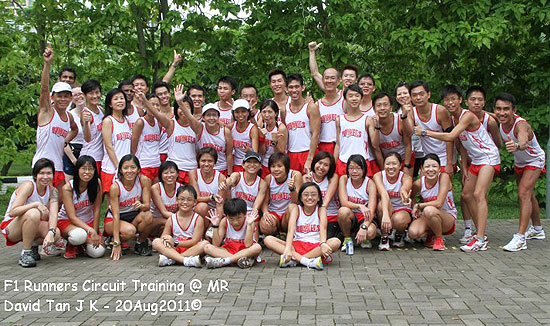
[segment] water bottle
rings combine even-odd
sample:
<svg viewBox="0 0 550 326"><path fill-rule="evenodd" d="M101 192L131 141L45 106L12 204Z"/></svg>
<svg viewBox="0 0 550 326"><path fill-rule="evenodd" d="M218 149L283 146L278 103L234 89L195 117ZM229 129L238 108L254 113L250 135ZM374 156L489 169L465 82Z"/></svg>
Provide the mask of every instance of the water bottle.
<svg viewBox="0 0 550 326"><path fill-rule="evenodd" d="M346 254L349 255L353 255L354 253L354 246L353 241L350 241L346 243Z"/></svg>

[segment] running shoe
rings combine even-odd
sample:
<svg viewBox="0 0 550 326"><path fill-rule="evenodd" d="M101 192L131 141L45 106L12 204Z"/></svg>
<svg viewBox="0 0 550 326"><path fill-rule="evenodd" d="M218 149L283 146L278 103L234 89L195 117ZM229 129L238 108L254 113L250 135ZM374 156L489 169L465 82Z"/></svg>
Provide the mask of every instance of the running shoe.
<svg viewBox="0 0 550 326"><path fill-rule="evenodd" d="M460 247L461 250L465 252L472 252L483 251L487 250L487 242L484 241L476 236L477 237L473 237L469 243Z"/></svg>
<svg viewBox="0 0 550 326"><path fill-rule="evenodd" d="M474 230L470 228L466 228L464 231L464 235L459 240L460 243L462 244L466 244L470 242L471 238L475 235L475 231Z"/></svg>
<svg viewBox="0 0 550 326"><path fill-rule="evenodd" d="M433 250L436 251L441 251L445 250L445 243L443 237L437 237L434 242L433 246Z"/></svg>
<svg viewBox="0 0 550 326"><path fill-rule="evenodd" d="M321 257L316 257L318 258L311 259L307 266L308 269L312 269L323 270L324 268Z"/></svg>
<svg viewBox="0 0 550 326"><path fill-rule="evenodd" d="M65 253L64 253L63 257L66 259L75 259L77 255L78 249L77 247L73 245L68 243L66 247Z"/></svg>
<svg viewBox="0 0 550 326"><path fill-rule="evenodd" d="M39 247L38 245L34 245L31 247L32 253L32 257L33 257L35 261L41 260L41 257L39 253Z"/></svg>
<svg viewBox="0 0 550 326"><path fill-rule="evenodd" d="M406 245L405 244L404 238L402 233L395 233L393 244L394 247L402 248Z"/></svg>
<svg viewBox="0 0 550 326"><path fill-rule="evenodd" d="M296 262L293 260L292 259L287 262L285 260L283 255L280 256L279 266L280 268L295 267L297 266Z"/></svg>
<svg viewBox="0 0 550 326"><path fill-rule="evenodd" d="M526 240L537 239L541 240L545 239L545 234L544 229L542 229L539 231L536 230L534 226L531 225L525 234Z"/></svg>
<svg viewBox="0 0 550 326"><path fill-rule="evenodd" d="M174 260L167 257L165 255L159 254L158 265L159 267L163 267L168 266L175 265L176 262Z"/></svg>
<svg viewBox="0 0 550 326"><path fill-rule="evenodd" d="M223 266L223 262L222 258L216 258L208 256L205 259L206 263L206 267L209 269L218 268Z"/></svg>
<svg viewBox="0 0 550 326"><path fill-rule="evenodd" d="M360 243L360 247L363 249L368 249L372 248L372 243L368 239Z"/></svg>
<svg viewBox="0 0 550 326"><path fill-rule="evenodd" d="M434 244L434 236L433 234L429 234L426 238L425 243L424 241L424 246L430 248L432 248Z"/></svg>
<svg viewBox="0 0 550 326"><path fill-rule="evenodd" d="M36 262L32 255L32 254L31 250L26 250L21 253L21 255L18 264L23 267L27 268L28 267L34 267L36 266Z"/></svg>
<svg viewBox="0 0 550 326"><path fill-rule="evenodd" d="M526 240L521 236L522 235L515 233L509 243L504 246L503 245L503 250L511 252L514 252L527 249L527 247Z"/></svg>
<svg viewBox="0 0 550 326"><path fill-rule="evenodd" d="M253 267L254 259L250 257L240 257L237 262L237 266L242 269L245 269Z"/></svg>
<svg viewBox="0 0 550 326"><path fill-rule="evenodd" d="M202 262L199 255L195 255L197 256L185 257L184 258L184 266L188 267L192 267L201 268L202 266Z"/></svg>
<svg viewBox="0 0 550 326"><path fill-rule="evenodd" d="M380 240L379 246L378 247L380 251L388 251L390 247L389 239L388 236L382 236Z"/></svg>

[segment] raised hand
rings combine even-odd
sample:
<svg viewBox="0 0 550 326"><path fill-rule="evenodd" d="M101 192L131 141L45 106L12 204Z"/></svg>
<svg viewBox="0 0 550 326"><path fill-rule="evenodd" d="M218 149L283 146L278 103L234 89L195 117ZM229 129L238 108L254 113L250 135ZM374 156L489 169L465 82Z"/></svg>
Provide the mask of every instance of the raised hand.
<svg viewBox="0 0 550 326"><path fill-rule="evenodd" d="M45 62L49 64L51 64L53 60L54 56L54 53L51 44L48 41L46 49L44 50L43 57Z"/></svg>
<svg viewBox="0 0 550 326"><path fill-rule="evenodd" d="M174 48L173 53L174 51L174 57L172 65L177 66L182 59L182 55L177 53L177 52Z"/></svg>
<svg viewBox="0 0 550 326"><path fill-rule="evenodd" d="M256 220L258 216L258 214L257 210L253 210L249 212L247 212L246 217L246 223L250 225L251 224L253 224Z"/></svg>
<svg viewBox="0 0 550 326"><path fill-rule="evenodd" d="M186 92L184 92L184 86L181 84L180 84L176 86L174 90L174 94L176 101L180 102L181 100L182 102L186 95Z"/></svg>
<svg viewBox="0 0 550 326"><path fill-rule="evenodd" d="M308 46L309 50L314 51L315 51L323 44L321 43L318 44L318 43L314 41L313 41L308 44Z"/></svg>
<svg viewBox="0 0 550 326"><path fill-rule="evenodd" d="M209 212L209 216L204 216L211 222L213 226L218 226L220 222L220 217L215 209L210 209Z"/></svg>

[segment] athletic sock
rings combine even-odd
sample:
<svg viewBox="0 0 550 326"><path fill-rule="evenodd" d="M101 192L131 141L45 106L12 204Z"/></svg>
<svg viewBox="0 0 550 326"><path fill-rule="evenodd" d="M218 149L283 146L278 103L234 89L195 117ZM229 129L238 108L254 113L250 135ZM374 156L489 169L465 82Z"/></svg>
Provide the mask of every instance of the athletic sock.
<svg viewBox="0 0 550 326"><path fill-rule="evenodd" d="M535 225L533 226L536 231L539 232L543 230L543 229L542 225L538 225L538 226Z"/></svg>
<svg viewBox="0 0 550 326"><path fill-rule="evenodd" d="M522 234L518 233L518 235L523 242L527 241L526 240L526 238L525 234Z"/></svg>
<svg viewBox="0 0 550 326"><path fill-rule="evenodd" d="M222 265L224 266L229 265L231 264L231 260L230 257L225 257L221 259L222 261Z"/></svg>
<svg viewBox="0 0 550 326"><path fill-rule="evenodd" d="M470 229L472 228L472 224L473 224L471 219L467 219L469 220L464 220L464 224L466 229Z"/></svg>

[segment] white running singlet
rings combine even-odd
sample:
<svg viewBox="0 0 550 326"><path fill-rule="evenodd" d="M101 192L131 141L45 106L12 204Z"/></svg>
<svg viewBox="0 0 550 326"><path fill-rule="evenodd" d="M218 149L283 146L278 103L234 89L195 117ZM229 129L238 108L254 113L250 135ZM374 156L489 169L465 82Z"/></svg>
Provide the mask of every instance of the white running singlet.
<svg viewBox="0 0 550 326"><path fill-rule="evenodd" d="M244 176L244 172L239 172L239 180L236 185L231 188L231 198L239 198L243 199L246 203L248 212L252 211L253 206L256 199L258 195L260 188L260 184L261 178L257 175L252 185L247 183Z"/></svg>
<svg viewBox="0 0 550 326"><path fill-rule="evenodd" d="M197 138L195 133L189 125L183 125L175 119L173 119L174 123L173 133L168 137L168 156L167 160L176 163L180 171L188 172L197 168L196 149ZM202 129L205 129L204 125Z"/></svg>
<svg viewBox="0 0 550 326"><path fill-rule="evenodd" d="M220 171L228 170L227 163L226 150L225 127L221 126L216 134L211 134L207 129L206 125L203 125L202 132L197 142L198 148L211 147L215 149L218 155L217 161L214 167L215 170Z"/></svg>
<svg viewBox="0 0 550 326"><path fill-rule="evenodd" d="M426 183L425 176L421 176L421 184L420 197L424 203L437 200L437 197L439 193L439 190L441 174L440 174L437 181L435 185L430 188L426 188ZM451 214L456 220L457 216L457 212L456 207L454 203L452 189L450 189L447 194L441 209Z"/></svg>
<svg viewBox="0 0 550 326"><path fill-rule="evenodd" d="M78 199L75 193L73 187L74 185L73 180L69 181L72 194L72 199L75 211L75 216L87 224L93 222L94 216L94 209L93 204L89 199L88 193L87 189L82 192ZM69 220L66 211L64 204L59 212L58 216L58 220ZM99 192L96 196L100 196Z"/></svg>
<svg viewBox="0 0 550 326"><path fill-rule="evenodd" d="M371 179L365 176L362 184L356 189L352 183L351 178L348 178L346 185L346 189L348 197L348 201L349 201L355 204L364 205L368 205L369 200L368 189L368 185ZM351 209L355 213L363 213L359 208Z"/></svg>
<svg viewBox="0 0 550 326"><path fill-rule="evenodd" d="M213 178L210 182L206 182L202 173L201 169L197 169L197 182L199 190L198 197L209 197L218 193L219 182L221 174L218 170L214 170L214 174ZM208 205L210 209L215 209L216 203L210 199Z"/></svg>
<svg viewBox="0 0 550 326"><path fill-rule="evenodd" d="M227 110L222 109L220 105L219 106L219 101L218 101L214 103L218 107L220 116L219 119L220 124L224 125L222 126L227 126L230 124L231 124L233 116L232 114L232 110L231 108Z"/></svg>
<svg viewBox="0 0 550 326"><path fill-rule="evenodd" d="M137 107L135 107L132 103L131 105L133 109L132 113L130 113L125 117L127 118L130 129L132 129L135 124L140 118L140 116Z"/></svg>
<svg viewBox="0 0 550 326"><path fill-rule="evenodd" d="M237 128L237 123L236 121L231 129L231 132L233 140L234 165L242 165L244 157L246 153L244 148L248 147L252 149L251 131L254 126L254 124L250 122L247 122L247 125L244 131L239 131Z"/></svg>
<svg viewBox="0 0 550 326"><path fill-rule="evenodd" d="M476 130L472 131L465 130L459 135L459 139L462 145L466 150L471 161L471 164L476 165L496 165L500 164L500 156L499 151L486 129L482 126L481 121ZM460 120L468 110L463 110L459 118Z"/></svg>
<svg viewBox="0 0 550 326"><path fill-rule="evenodd" d="M336 142L336 118L344 113L343 105L344 99L341 91L338 100L332 104L328 104L323 101L323 99L318 100L318 104L320 113L321 124L320 137L320 142Z"/></svg>
<svg viewBox="0 0 550 326"><path fill-rule="evenodd" d="M289 108L286 114L286 124L288 132L288 151L294 153L309 151L310 147L311 139L311 135L309 121L309 116L307 112L308 104L307 101L299 111L295 113Z"/></svg>
<svg viewBox="0 0 550 326"><path fill-rule="evenodd" d="M426 154L432 153L438 155L440 159L442 168L447 165L446 142L429 137L420 137L421 142L423 151ZM432 102L430 117L427 121L423 121L420 117L417 111L417 107L413 107L413 113L415 124L426 130L429 130L435 132L443 132L441 125L437 121L437 104Z"/></svg>
<svg viewBox="0 0 550 326"><path fill-rule="evenodd" d="M339 142L340 147L338 159L346 164L349 158L349 157L357 153L367 159L367 152L369 147L367 126L367 116L363 113L360 117L352 121L347 119L345 115L339 116L340 127Z"/></svg>
<svg viewBox="0 0 550 326"><path fill-rule="evenodd" d="M272 133L274 132L278 132L279 130L279 123L281 122L276 122L276 125L270 130L266 128L267 132L265 135L265 143L267 144L267 148L265 153L262 158L262 166L267 167L268 167L268 163L269 159L274 152L275 154L275 146L273 146L272 137Z"/></svg>
<svg viewBox="0 0 550 326"><path fill-rule="evenodd" d="M390 199L390 203L391 203L393 207L393 211L396 212L401 210L405 210L411 213L411 207L404 205L401 199L400 193L403 185L403 180L404 172L400 171L397 179L393 184L388 180L386 171L382 169L382 180Z"/></svg>
<svg viewBox="0 0 550 326"><path fill-rule="evenodd" d="M398 114L392 113L393 120L392 125L392 130L386 135L381 129L379 133L380 141L380 148L384 157L385 157L391 152L398 152L404 160L405 156L405 148L403 140L403 135L399 131L399 127L400 119Z"/></svg>
<svg viewBox="0 0 550 326"><path fill-rule="evenodd" d="M194 211L192 217L188 225L184 228L179 222L177 217L177 213L172 214L170 221L172 228L172 235L174 239L179 239L177 240L182 241L188 240L193 238L194 231L196 226L197 220L200 216L196 213Z"/></svg>
<svg viewBox="0 0 550 326"><path fill-rule="evenodd" d="M74 123L77 125L78 131L77 135L73 139L70 143L83 144L85 143L85 141L83 133L83 129L80 118L79 114L76 111L76 109L71 109L73 110L67 111L72 115Z"/></svg>
<svg viewBox="0 0 550 326"><path fill-rule="evenodd" d="M327 208L327 217L336 216L338 215L338 210L340 206L340 202L339 204L337 189ZM327 193L330 182L327 176L320 182L317 182L315 178L313 176L313 172L310 172L312 176L312 182L313 182L318 185L321 190L322 195L323 199L324 199Z"/></svg>
<svg viewBox="0 0 550 326"><path fill-rule="evenodd" d="M154 117L153 126L143 117L140 118L143 122L143 127L138 144L136 155L139 160L140 164L142 168L155 168L160 166L160 156L159 152L160 134L161 133L160 126L157 120Z"/></svg>
<svg viewBox="0 0 550 326"><path fill-rule="evenodd" d="M270 199L268 209L268 211L277 213L280 217L284 214L287 208L292 201L292 195L289 189L288 184L289 180L293 177L294 171L290 170L286 179L281 184L277 183L274 176L272 174L269 186L270 192Z"/></svg>
<svg viewBox="0 0 550 326"><path fill-rule="evenodd" d="M87 107L82 110L91 113L92 118L91 125L90 123L91 141L89 142L84 142L80 155L87 155L92 157L97 162L103 161L104 150L102 134L102 125L104 117L104 113L101 107L97 106L98 112L97 114Z"/></svg>
<svg viewBox="0 0 550 326"><path fill-rule="evenodd" d="M112 123L112 144L116 156L119 161L124 155L130 154L131 150L131 130L127 121L124 117L124 121L119 121L111 115L105 118L110 119ZM114 174L118 167L114 165L109 156L107 151L105 149L101 168L103 172L110 174Z"/></svg>
<svg viewBox="0 0 550 326"><path fill-rule="evenodd" d="M36 182L34 180L30 180L25 182L31 182L33 186L33 190L30 196L28 197L23 205L26 205L31 203L38 202L42 203L44 206L48 207L50 196L50 186L47 187L45 191L42 195L38 193ZM14 202L17 196L17 189L12 194L2 222L6 222L11 220L15 217L11 217L9 214L12 208Z"/></svg>
<svg viewBox="0 0 550 326"><path fill-rule="evenodd" d="M164 186L163 182L159 182L159 188L160 192L161 200L167 211L174 213L176 212L178 208L177 204L176 195L177 190L181 185L180 183L176 182L174 190L172 194L168 194ZM151 199L150 207L150 211L154 218L159 218L163 217L160 211L155 205L153 200Z"/></svg>
<svg viewBox="0 0 550 326"><path fill-rule="evenodd" d="M545 162L545 153L540 146L538 142L535 134L533 132L533 137L529 141L525 150L519 150L514 152L514 165L520 168L528 166L532 166L537 167L543 169ZM507 141L512 140L518 144L518 140L515 134L515 128L518 123L525 121L526 120L522 118L517 115L515 121L511 129L507 131L500 124L500 131L503 141Z"/></svg>
<svg viewBox="0 0 550 326"><path fill-rule="evenodd" d="M135 211L137 210L133 206L136 201L141 201L142 197L142 187L139 175L134 182L132 189L127 189L121 181L115 178L116 179L112 182L117 184L119 188L119 214ZM113 217L111 207L109 206L106 217Z"/></svg>
<svg viewBox="0 0 550 326"><path fill-rule="evenodd" d="M299 241L311 243L320 243L320 224L319 209L317 205L313 212L309 215L305 212L302 206L298 206L299 213L296 222L296 228L293 241Z"/></svg>
<svg viewBox="0 0 550 326"><path fill-rule="evenodd" d="M65 120L63 120L54 108L53 111L52 117L49 122L43 125L38 125L36 135L37 145L35 154L32 161L32 167L40 158L45 158L49 159L54 163L55 171L63 171L63 164L62 160L66 137L70 131L70 122L68 113L65 112Z"/></svg>

